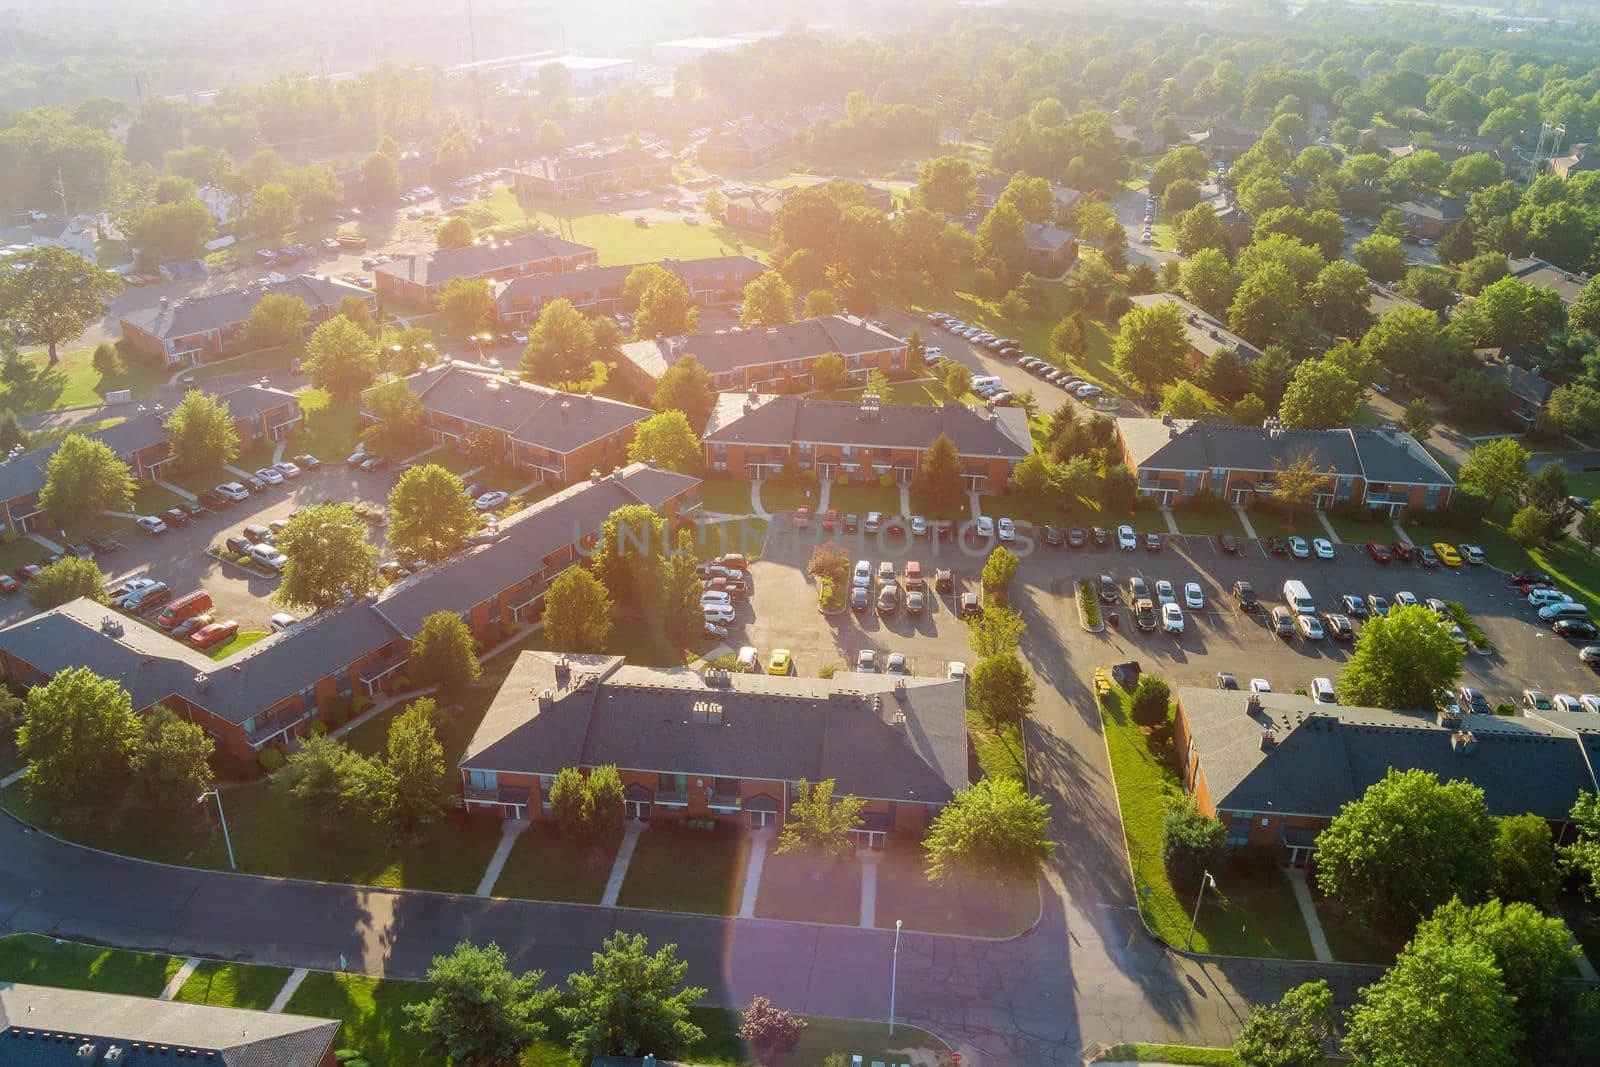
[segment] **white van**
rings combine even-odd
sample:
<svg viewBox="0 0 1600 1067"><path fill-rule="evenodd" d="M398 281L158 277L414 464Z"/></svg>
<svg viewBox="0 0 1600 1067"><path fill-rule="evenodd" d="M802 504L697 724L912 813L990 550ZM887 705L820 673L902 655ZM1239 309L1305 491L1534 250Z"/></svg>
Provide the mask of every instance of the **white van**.
<svg viewBox="0 0 1600 1067"><path fill-rule="evenodd" d="M999 388L1002 384L1001 379L997 376L979 375L971 376L970 383L970 388L975 394L986 387Z"/></svg>
<svg viewBox="0 0 1600 1067"><path fill-rule="evenodd" d="M1316 610L1315 604L1303 582L1293 579L1285 582L1283 588L1283 598L1287 605L1294 611L1300 614L1314 614Z"/></svg>
<svg viewBox="0 0 1600 1067"><path fill-rule="evenodd" d="M1316 703L1323 705L1336 705L1338 702L1336 698L1334 687L1330 679L1326 677L1314 677L1311 681L1310 694Z"/></svg>

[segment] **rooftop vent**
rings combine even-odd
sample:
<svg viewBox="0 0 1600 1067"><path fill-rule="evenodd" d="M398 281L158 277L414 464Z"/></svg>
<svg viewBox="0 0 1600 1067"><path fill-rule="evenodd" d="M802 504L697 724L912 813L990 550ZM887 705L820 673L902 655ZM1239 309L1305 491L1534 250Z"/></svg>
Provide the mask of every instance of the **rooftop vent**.
<svg viewBox="0 0 1600 1067"><path fill-rule="evenodd" d="M1474 732L1462 730L1451 734L1451 743L1452 751L1462 755L1470 754L1475 748L1478 741Z"/></svg>
<svg viewBox="0 0 1600 1067"><path fill-rule="evenodd" d="M121 637L125 631L122 624L118 619L113 616L107 615L101 619L100 629L102 633L115 637Z"/></svg>
<svg viewBox="0 0 1600 1067"><path fill-rule="evenodd" d="M722 725L722 704L710 701L696 701L692 708L692 722L701 725Z"/></svg>
<svg viewBox="0 0 1600 1067"><path fill-rule="evenodd" d="M203 672L199 672L195 674L193 681L197 690L204 691L208 688L211 679L209 673Z"/></svg>

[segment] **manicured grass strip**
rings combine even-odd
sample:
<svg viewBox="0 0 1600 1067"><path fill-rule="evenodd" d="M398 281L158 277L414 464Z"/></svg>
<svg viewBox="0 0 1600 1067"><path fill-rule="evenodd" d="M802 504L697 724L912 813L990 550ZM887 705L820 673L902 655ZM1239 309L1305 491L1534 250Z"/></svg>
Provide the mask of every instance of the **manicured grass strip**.
<svg viewBox="0 0 1600 1067"><path fill-rule="evenodd" d="M1169 803L1182 803L1183 791L1173 768L1169 725L1147 734L1129 715L1126 694L1115 687L1101 705L1101 718L1111 762L1140 909L1151 931L1168 942L1182 948L1187 942L1194 900L1193 890L1186 887L1181 894L1168 877L1161 854L1162 825ZM1312 958L1310 939L1286 878L1278 868L1251 867L1240 861L1217 873L1218 888L1206 891L1192 947L1196 952L1306 959Z"/></svg>
<svg viewBox="0 0 1600 1067"><path fill-rule="evenodd" d="M900 833L890 833L879 864L875 923L891 929L895 920L903 920L908 928L925 931L1008 938L1029 928L1039 917L1040 905L1035 878L1014 879L957 880L949 884L934 885L924 876L925 858L920 839Z"/></svg>
<svg viewBox="0 0 1600 1067"><path fill-rule="evenodd" d="M1235 1067L1239 1062L1230 1049L1225 1049L1143 1042L1117 1044L1104 1050L1097 1059L1102 1062L1132 1061L1192 1065L1214 1065L1218 1067Z"/></svg>
<svg viewBox="0 0 1600 1067"><path fill-rule="evenodd" d="M99 992L156 997L182 966L182 959L165 955L130 952L53 939L35 934L13 934L0 940L0 980Z"/></svg>
<svg viewBox="0 0 1600 1067"><path fill-rule="evenodd" d="M1201 534L1211 536L1230 534L1236 537L1243 536L1243 528L1236 513L1230 508L1221 508L1214 510L1196 510L1176 509L1174 514L1179 530L1185 534Z"/></svg>
<svg viewBox="0 0 1600 1067"><path fill-rule="evenodd" d="M1352 519L1329 513L1329 519L1342 542L1356 544L1364 544L1369 541L1388 543L1394 540L1394 526L1388 522L1375 522Z"/></svg>
<svg viewBox="0 0 1600 1067"><path fill-rule="evenodd" d="M856 513L864 522L867 512L878 511L886 516L899 514L900 510L900 495L897 487L886 487L879 484L846 483L834 485L830 491L829 506L843 513Z"/></svg>
<svg viewBox="0 0 1600 1067"><path fill-rule="evenodd" d="M707 478L700 487L701 506L705 511L723 514L751 514L752 487L749 482L726 478ZM768 504L769 510L774 505Z"/></svg>
<svg viewBox="0 0 1600 1067"><path fill-rule="evenodd" d="M760 501L764 509L770 513L793 511L802 506L809 506L815 513L820 503L820 487L785 485L770 481L762 482L760 493Z"/></svg>
<svg viewBox="0 0 1600 1067"><path fill-rule="evenodd" d="M174 493L162 486L154 483L140 484L135 490L133 510L142 515L156 514L181 505L186 502Z"/></svg>
<svg viewBox="0 0 1600 1067"><path fill-rule="evenodd" d="M710 559L716 556L731 553L743 553L749 562L759 558L763 549L769 527L768 520L751 517L695 526L696 549L699 559Z"/></svg>
<svg viewBox="0 0 1600 1067"><path fill-rule="evenodd" d="M326 463L338 464L355 451L363 425L357 405L335 403L328 392L312 388L299 391L303 419L286 449L286 456L309 453Z"/></svg>
<svg viewBox="0 0 1600 1067"><path fill-rule="evenodd" d="M265 631L245 631L237 634L230 640L207 651L206 653L212 660L221 660L233 655L268 637L269 633Z"/></svg>
<svg viewBox="0 0 1600 1067"><path fill-rule="evenodd" d="M24 353L24 364L28 372L18 380L0 384L0 405L22 414L65 408L104 404L104 393L121 389L131 390L135 396L143 396L168 376L136 359L126 360L119 373L105 378L93 365L93 346L61 353L58 365L49 368L47 352L40 350Z"/></svg>
<svg viewBox="0 0 1600 1067"><path fill-rule="evenodd" d="M428 987L423 983L377 979L360 975L311 972L290 999L285 1009L288 1014L340 1019L344 1024L339 1036L339 1047L359 1049L370 1063L388 1065L443 1065L443 1060L425 1055L426 1039L405 1029L404 1006L428 998Z"/></svg>
<svg viewBox="0 0 1600 1067"><path fill-rule="evenodd" d="M977 761L983 776L991 778L1012 778L1025 783L1027 779L1026 757L1019 726L1015 724L1006 724L998 734L984 723L974 711L967 709L967 730L974 747Z"/></svg>
<svg viewBox="0 0 1600 1067"><path fill-rule="evenodd" d="M187 1003L216 1005L257 1010L267 1010L292 972L287 968L203 960L180 988L174 999Z"/></svg>
<svg viewBox="0 0 1600 1067"><path fill-rule="evenodd" d="M810 856L795 854L781 855L769 848L764 864L755 914L762 917L841 924L854 926L860 921L861 863L853 857L835 862L819 861Z"/></svg>
<svg viewBox="0 0 1600 1067"><path fill-rule="evenodd" d="M567 837L551 826L537 824L530 827L518 838L492 891L493 896L595 904L600 902L618 849L619 839L590 843Z"/></svg>
<svg viewBox="0 0 1600 1067"><path fill-rule="evenodd" d="M618 901L619 905L710 914L735 914L740 900L749 841L741 828L719 824L714 830L679 829L671 823L658 822L639 836Z"/></svg>
<svg viewBox="0 0 1600 1067"><path fill-rule="evenodd" d="M1298 535L1308 539L1326 536L1326 532L1309 507L1302 507L1296 513L1291 523L1287 515L1260 509L1247 509L1247 514L1258 538L1265 539Z"/></svg>

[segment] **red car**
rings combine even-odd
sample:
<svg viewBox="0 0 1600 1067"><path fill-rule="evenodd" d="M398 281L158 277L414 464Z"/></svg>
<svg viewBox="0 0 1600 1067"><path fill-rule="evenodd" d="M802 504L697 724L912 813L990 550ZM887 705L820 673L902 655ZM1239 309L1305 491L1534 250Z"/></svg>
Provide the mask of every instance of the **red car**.
<svg viewBox="0 0 1600 1067"><path fill-rule="evenodd" d="M162 517L169 526L177 527L187 525L190 517L188 513L181 508L173 508L162 512Z"/></svg>
<svg viewBox="0 0 1600 1067"><path fill-rule="evenodd" d="M823 515L822 526L822 530L832 532L839 523L839 512L835 509L831 508Z"/></svg>
<svg viewBox="0 0 1600 1067"><path fill-rule="evenodd" d="M1408 542L1396 540L1392 545L1392 550L1395 558L1402 562L1412 562L1416 555L1414 546Z"/></svg>
<svg viewBox="0 0 1600 1067"><path fill-rule="evenodd" d="M795 516L795 522L798 524L804 524L810 521L811 515L811 509L807 506L802 506L796 509Z"/></svg>
<svg viewBox="0 0 1600 1067"><path fill-rule="evenodd" d="M15 592L21 588L21 583L9 575L0 574L0 593L7 594Z"/></svg>
<svg viewBox="0 0 1600 1067"><path fill-rule="evenodd" d="M239 626L236 620L228 620L221 622L215 622L200 628L190 635L189 640L198 648L205 649L232 638L237 634Z"/></svg>
<svg viewBox="0 0 1600 1067"><path fill-rule="evenodd" d="M1392 557L1388 546L1382 543L1370 540L1366 545L1367 552L1374 561L1381 564L1386 564L1390 562Z"/></svg>
<svg viewBox="0 0 1600 1067"><path fill-rule="evenodd" d="M22 582L30 582L37 578L42 572L42 566L36 563L21 565L14 569L13 574Z"/></svg>

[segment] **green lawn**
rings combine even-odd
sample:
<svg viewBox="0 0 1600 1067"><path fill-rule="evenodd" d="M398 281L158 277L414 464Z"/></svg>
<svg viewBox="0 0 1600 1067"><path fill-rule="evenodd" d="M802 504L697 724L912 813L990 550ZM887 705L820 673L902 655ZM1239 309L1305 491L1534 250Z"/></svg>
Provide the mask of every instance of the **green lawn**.
<svg viewBox="0 0 1600 1067"><path fill-rule="evenodd" d="M344 1020L339 1039L340 1047L360 1049L367 1061L375 1065L444 1065L444 1060L425 1055L426 1039L405 1029L404 1006L426 999L429 991L424 983L377 979L360 975L311 972L293 995L285 1008L288 1013Z"/></svg>
<svg viewBox="0 0 1600 1067"><path fill-rule="evenodd" d="M214 660L223 660L270 636L268 631L241 631L231 639L206 651L207 656Z"/></svg>
<svg viewBox="0 0 1600 1067"><path fill-rule="evenodd" d="M595 904L600 902L618 849L619 839L588 843L565 836L551 826L535 823L521 834L509 855L504 870L492 889L493 896Z"/></svg>
<svg viewBox="0 0 1600 1067"><path fill-rule="evenodd" d="M749 840L741 827L719 824L714 831L679 829L670 822L658 821L639 837L618 901L621 906L731 915L738 911Z"/></svg>
<svg viewBox="0 0 1600 1067"><path fill-rule="evenodd" d="M1388 966L1392 963L1401 945L1387 941L1376 933L1364 928L1348 916L1344 909L1317 891L1315 876L1309 878L1313 899L1319 920L1334 957L1343 962Z"/></svg>
<svg viewBox="0 0 1600 1067"><path fill-rule="evenodd" d="M182 960L173 956L129 952L58 940L34 934L14 934L0 939L0 979L49 986L153 997L158 995L182 965Z"/></svg>
<svg viewBox="0 0 1600 1067"><path fill-rule="evenodd" d="M1348 518L1330 513L1328 517L1341 541L1354 544L1364 544L1369 541L1375 540L1385 543L1394 541L1394 531L1392 523L1385 521L1366 521Z"/></svg>
<svg viewBox="0 0 1600 1067"><path fill-rule="evenodd" d="M1297 510L1293 523L1288 522L1287 514L1257 509L1248 509L1247 514L1258 538L1264 539L1297 535L1307 538L1326 536L1326 531L1308 507Z"/></svg>
<svg viewBox="0 0 1600 1067"><path fill-rule="evenodd" d="M292 972L287 968L204 960L195 968L173 999L187 1003L217 1005L256 1010L267 1010Z"/></svg>
<svg viewBox="0 0 1600 1067"><path fill-rule="evenodd" d="M1115 687L1101 705L1101 720L1111 761L1140 910L1154 934L1179 947L1186 945L1194 901L1193 888L1176 889L1169 879L1161 855L1162 824L1169 804L1182 802L1183 792L1174 769L1169 726L1148 733L1129 717L1125 693ZM1217 876L1218 889L1205 895L1192 947L1198 952L1308 959L1313 958L1310 940L1286 877L1276 867L1269 870L1231 863Z"/></svg>
<svg viewBox="0 0 1600 1067"><path fill-rule="evenodd" d="M452 448L440 447L430 452L420 462L436 465L459 476L463 475L468 471L476 469L481 463Z"/></svg>
<svg viewBox="0 0 1600 1067"><path fill-rule="evenodd" d="M1545 547L1529 550L1517 544L1508 534L1509 508L1502 502L1481 527L1471 531L1404 523L1403 528L1413 541L1420 544L1441 541L1453 544L1474 543L1482 548L1488 563L1505 570L1540 570L1548 572L1561 587L1596 611L1600 611L1600 554L1591 556L1588 549L1572 537L1565 536Z"/></svg>
<svg viewBox="0 0 1600 1067"><path fill-rule="evenodd" d="M780 855L769 847L764 863L755 912L760 917L850 925L857 925L860 915L861 863L852 857L835 862L820 862L809 856L794 854Z"/></svg>
<svg viewBox="0 0 1600 1067"><path fill-rule="evenodd" d="M250 472L272 465L277 442L270 440L261 440L241 447L232 464ZM288 450L286 445L286 455Z"/></svg>
<svg viewBox="0 0 1600 1067"><path fill-rule="evenodd" d="M701 506L708 512L727 514L752 514L751 503L751 484L746 481L724 477L706 478L700 489Z"/></svg>
<svg viewBox="0 0 1600 1067"><path fill-rule="evenodd" d="M999 937L1013 936L1029 928L1040 916L1040 902L1034 876L1020 878L958 879L948 884L932 884L925 876L925 858L920 838L901 833L890 833L879 864L875 922L879 927L892 927L895 920L903 920L908 928L933 932Z"/></svg>
<svg viewBox="0 0 1600 1067"><path fill-rule="evenodd" d="M770 524L765 520L752 517L715 523L702 524L696 527L696 549L699 559L707 559L727 553L743 553L749 561L760 557Z"/></svg>
<svg viewBox="0 0 1600 1067"><path fill-rule="evenodd" d="M186 374L197 382L210 378L233 375L257 375L270 371L287 369L294 359L303 359L305 355L304 342L297 342L279 347L259 350L238 357L206 364L195 368Z"/></svg>
<svg viewBox="0 0 1600 1067"><path fill-rule="evenodd" d="M140 483L134 492L134 510L142 515L158 514L163 511L182 505L186 501L163 486L153 483Z"/></svg>
<svg viewBox="0 0 1600 1067"><path fill-rule="evenodd" d="M7 544L0 544L0 572L9 573L21 565L35 562L46 554L46 550L39 544L25 535Z"/></svg>
<svg viewBox="0 0 1600 1067"><path fill-rule="evenodd" d="M105 392L123 389L131 390L135 396L142 396L166 380L166 374L136 360L126 362L121 372L111 377L103 377L93 366L93 347L61 352L58 365L48 368L48 356L42 349L27 353L24 360L29 373L19 381L0 384L0 406L8 407L21 415L49 410L103 404Z"/></svg>
<svg viewBox="0 0 1600 1067"><path fill-rule="evenodd" d="M356 404L335 404L330 395L320 389L306 389L299 392L303 417L287 451L291 454L310 453L326 463L340 463L355 450L363 424Z"/></svg>
<svg viewBox="0 0 1600 1067"><path fill-rule="evenodd" d="M998 734L984 724L979 716L969 708L967 714L967 730L974 749L978 767L984 777L995 778L1013 778L1026 784L1027 778L1026 756L1019 727L1015 724L1006 724Z"/></svg>
<svg viewBox="0 0 1600 1067"><path fill-rule="evenodd" d="M768 513L792 512L803 506L810 506L815 512L820 500L820 487L787 485L771 481L763 481L760 488L760 502Z"/></svg>
<svg viewBox="0 0 1600 1067"><path fill-rule="evenodd" d="M205 490L212 488L218 484L234 480L236 476L221 466L213 466L197 471L189 472L174 470L170 464L164 473L163 480L197 495Z"/></svg>
<svg viewBox="0 0 1600 1067"><path fill-rule="evenodd" d="M1096 1062L1143 1062L1167 1064L1196 1065L1203 1067L1237 1067L1239 1062L1230 1049L1143 1042L1116 1044L1103 1050L1096 1058Z"/></svg>
<svg viewBox="0 0 1600 1067"><path fill-rule="evenodd" d="M1179 529L1186 534L1201 534L1210 535L1231 534L1237 536L1243 536L1244 531L1236 513L1230 508L1220 508L1215 510L1204 511L1196 509L1175 509L1174 514Z"/></svg>
<svg viewBox="0 0 1600 1067"><path fill-rule="evenodd" d="M843 513L855 513L863 519L868 512L877 511L887 516L900 514L900 496L898 487L886 487L876 483L834 483L829 494L828 506Z"/></svg>
<svg viewBox="0 0 1600 1067"><path fill-rule="evenodd" d="M889 403L922 406L939 406L955 399L941 383L933 378L891 383L887 395L879 398L884 403ZM821 399L854 401L859 399L865 391L863 386L819 395ZM975 406L982 404L982 399L969 392L960 398L961 402Z"/></svg>

